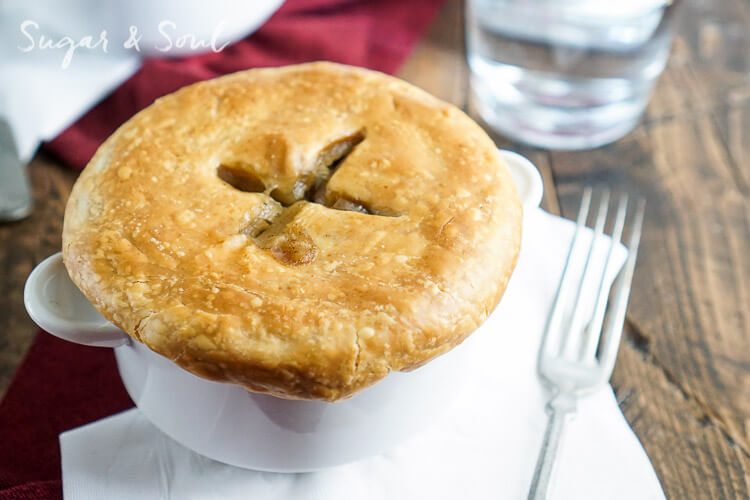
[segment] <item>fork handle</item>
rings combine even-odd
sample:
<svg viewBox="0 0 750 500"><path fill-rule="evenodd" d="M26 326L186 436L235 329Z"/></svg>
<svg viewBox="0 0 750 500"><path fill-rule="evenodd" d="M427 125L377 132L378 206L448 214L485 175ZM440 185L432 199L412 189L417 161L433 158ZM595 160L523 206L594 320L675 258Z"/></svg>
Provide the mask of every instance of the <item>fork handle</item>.
<svg viewBox="0 0 750 500"><path fill-rule="evenodd" d="M560 393L550 400L546 407L549 414L547 426L529 491L528 500L546 500L555 461L566 422L570 415L574 414L576 409L576 400L571 394Z"/></svg>

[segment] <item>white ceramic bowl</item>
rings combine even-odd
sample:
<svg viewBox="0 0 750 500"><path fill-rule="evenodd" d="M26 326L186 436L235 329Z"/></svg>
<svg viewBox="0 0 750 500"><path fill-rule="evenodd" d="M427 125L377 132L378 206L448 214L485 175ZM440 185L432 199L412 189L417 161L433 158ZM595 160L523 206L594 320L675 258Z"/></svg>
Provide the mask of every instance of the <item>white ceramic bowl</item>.
<svg viewBox="0 0 750 500"><path fill-rule="evenodd" d="M393 373L374 386L347 400L335 403L287 400L251 392L234 385L209 381L193 375L135 341L101 316L70 281L59 253L41 262L28 277L24 293L25 305L32 319L44 330L65 340L86 345L114 348L118 367L126 389L138 407L149 420L166 434L190 449L215 460L250 469L281 472L302 472L338 465L383 452L425 427L449 406L470 369L471 338L448 353L410 373ZM526 211L536 207L541 200L542 182L536 168L524 158L514 153L503 151Z"/></svg>

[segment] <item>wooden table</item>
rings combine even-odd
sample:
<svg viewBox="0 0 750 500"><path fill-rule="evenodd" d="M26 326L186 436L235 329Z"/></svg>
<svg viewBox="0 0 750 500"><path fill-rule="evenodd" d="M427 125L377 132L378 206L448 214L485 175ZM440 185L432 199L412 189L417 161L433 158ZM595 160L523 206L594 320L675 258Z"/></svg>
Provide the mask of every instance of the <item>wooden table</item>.
<svg viewBox="0 0 750 500"><path fill-rule="evenodd" d="M545 209L572 218L582 185L606 184L648 196L646 225L627 322L627 330L612 381L623 412L648 452L669 499L750 498L750 3L746 0L685 0L682 5L681 20L669 65L659 82L645 118L636 130L611 146L584 152L549 152L522 147L495 136L498 145L519 151L537 164L545 181ZM75 174L40 154L29 166L37 205L29 220L0 227L0 396L37 332L22 306L22 284L35 263L59 249L63 208ZM462 6L458 0L449 0L399 75L463 109L467 107L467 69L465 65Z"/></svg>

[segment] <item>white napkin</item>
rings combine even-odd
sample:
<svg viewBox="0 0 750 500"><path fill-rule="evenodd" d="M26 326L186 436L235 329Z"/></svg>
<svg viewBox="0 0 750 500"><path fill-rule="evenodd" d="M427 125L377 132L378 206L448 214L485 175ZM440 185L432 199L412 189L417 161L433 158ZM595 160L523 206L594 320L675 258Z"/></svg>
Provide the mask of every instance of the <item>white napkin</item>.
<svg viewBox="0 0 750 500"><path fill-rule="evenodd" d="M428 429L387 454L313 473L289 474L257 472L236 468L199 456L163 435L136 408L60 435L64 495L67 500L86 499L194 498L287 500L318 499L525 499L546 424L545 402L549 395L536 376L535 364L542 331L562 269L574 224L536 209L525 217L523 245L519 262L504 299L486 323L466 341L474 343L477 370L455 406ZM578 415L570 422L563 439L551 499L664 499L661 487L645 452L620 411L611 388L607 386L580 401ZM602 263L604 244L594 258ZM617 257L622 263L625 251L620 247ZM591 301L594 290L586 294Z"/></svg>
<svg viewBox="0 0 750 500"><path fill-rule="evenodd" d="M65 3L31 2L24 0L8 0L0 3L0 118L8 122L13 133L19 155L24 164L30 160L41 142L55 137L137 70L140 65L140 58L135 52L90 50L83 48L75 50L69 66L63 70L64 49L39 50L39 36L43 35L56 42L66 35L62 26L66 20ZM28 20L36 22L40 28L27 27L26 32L33 36L36 49L26 52L19 49L29 47L31 43L21 30L21 24ZM60 32L54 32L59 26Z"/></svg>
<svg viewBox="0 0 750 500"><path fill-rule="evenodd" d="M30 2L23 0L9 0L0 4L0 118L8 122L13 133L18 153L23 163L28 163L41 142L52 139L74 122L106 95L135 72L140 65L140 58L137 53L111 50L107 53L82 49L76 50L68 67L63 69L62 65L65 49L40 50L38 37L42 35L57 42L66 33L55 33L55 27L66 25L66 11L61 3L55 7L48 2ZM33 36L36 49L26 52L19 49L29 47L31 43L21 30L21 23L30 19L39 25L39 30L29 26L25 31Z"/></svg>

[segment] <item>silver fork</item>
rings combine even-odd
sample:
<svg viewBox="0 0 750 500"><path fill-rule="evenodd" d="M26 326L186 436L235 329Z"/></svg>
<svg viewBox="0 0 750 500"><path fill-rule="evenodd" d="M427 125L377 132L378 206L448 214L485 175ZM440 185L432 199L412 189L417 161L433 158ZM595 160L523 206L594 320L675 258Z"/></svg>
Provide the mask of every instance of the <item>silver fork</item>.
<svg viewBox="0 0 750 500"><path fill-rule="evenodd" d="M528 500L546 499L555 460L566 420L576 412L576 400L581 394L592 391L608 381L613 370L621 338L641 234L645 204L643 199L638 199L627 243L628 256L613 285L608 308L609 293L605 286L608 268L613 265L612 260L615 246L622 238L627 214L628 196L620 196L604 267L598 280L598 289L593 310L584 329L582 323L585 312L580 302L584 286L593 276L592 257L596 243L601 240L606 224L610 198L609 190L601 192L594 224L594 234L589 245L580 245L592 201L592 188L586 188L583 193L575 231L567 256L563 273L546 326L538 358L538 374L553 392L546 408L550 416L529 492ZM584 267L577 280L571 264L582 249L586 254ZM568 306L572 285L576 285L573 306Z"/></svg>

